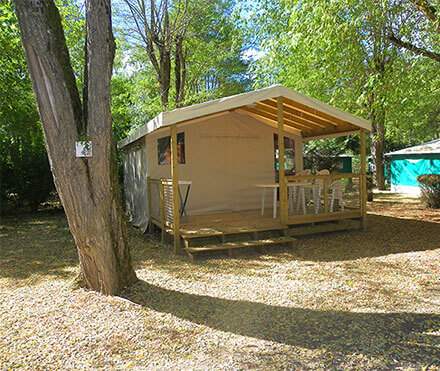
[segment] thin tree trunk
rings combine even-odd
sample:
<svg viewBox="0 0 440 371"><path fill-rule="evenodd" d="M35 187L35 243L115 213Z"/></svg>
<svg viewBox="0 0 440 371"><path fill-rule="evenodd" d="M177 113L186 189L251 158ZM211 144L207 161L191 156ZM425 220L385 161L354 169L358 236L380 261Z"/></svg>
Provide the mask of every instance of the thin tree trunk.
<svg viewBox="0 0 440 371"><path fill-rule="evenodd" d="M159 81L160 89L160 95L162 107L165 112L168 108L169 104L169 94L171 78L171 55L170 51L163 48L160 52L160 73L158 77Z"/></svg>
<svg viewBox="0 0 440 371"><path fill-rule="evenodd" d="M121 209L120 197L114 163L111 124L110 101L110 83L114 53L114 41L111 29L111 15L110 0L99 0L87 1L87 73L88 85L86 97L87 110L82 105L71 65L58 10L52 0L15 0L23 44L44 130L47 149L56 187L65 210L70 230L74 238L80 261L80 278L85 287L107 294L115 294L136 280L127 243L126 228ZM79 140L83 130L92 144L93 158L75 158L75 142ZM83 119L83 112L87 112L87 118Z"/></svg>
<svg viewBox="0 0 440 371"><path fill-rule="evenodd" d="M175 45L175 91L176 89L175 99L176 107L180 107L184 99L185 94L186 76L186 62L183 47L183 38L177 38Z"/></svg>
<svg viewBox="0 0 440 371"><path fill-rule="evenodd" d="M385 133L384 115L377 116L372 116L372 123L373 129L371 135L371 153L372 157L375 167L375 179L376 185L379 190L385 190L384 162Z"/></svg>

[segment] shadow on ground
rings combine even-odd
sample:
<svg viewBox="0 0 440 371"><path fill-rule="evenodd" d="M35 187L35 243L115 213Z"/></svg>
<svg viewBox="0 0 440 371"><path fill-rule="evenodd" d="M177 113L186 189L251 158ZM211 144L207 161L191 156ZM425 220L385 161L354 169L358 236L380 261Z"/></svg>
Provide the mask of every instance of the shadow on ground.
<svg viewBox="0 0 440 371"><path fill-rule="evenodd" d="M348 261L371 257L380 257L395 254L440 249L440 224L431 222L411 219L402 219L393 217L370 214L368 218L368 226L366 231L359 230L313 235L298 239L294 248L266 248L266 253L262 254L247 250L237 253L235 259L227 257L226 253L209 255L195 262L190 262L186 257L173 255L170 249L161 247L151 239L147 244L144 238L134 237L135 243L134 253L136 262L140 267L150 265L177 275L188 278L197 276L197 266L202 267L205 271L246 274L247 271L252 272L269 264L286 262L294 260L318 262L329 262Z"/></svg>
<svg viewBox="0 0 440 371"><path fill-rule="evenodd" d="M322 349L343 354L351 354L358 353L370 356L384 357L399 363L404 362L428 364L439 362L440 350L440 339L432 332L440 330L440 315L432 314L402 313L361 313L337 311L323 311L291 307L274 306L255 302L231 300L208 296L197 295L166 289L141 281L124 294L124 298L150 309L171 314L179 318L222 331L269 341L311 349Z"/></svg>
<svg viewBox="0 0 440 371"><path fill-rule="evenodd" d="M352 260L369 257L378 257L393 254L440 249L440 224L431 222L409 219L402 219L394 217L377 215L368 215L367 231L359 231L343 232L331 234L311 236L303 240L299 244L299 248L292 252L293 257L300 259L318 261L337 261Z"/></svg>
<svg viewBox="0 0 440 371"><path fill-rule="evenodd" d="M238 254L235 259L220 255L193 263L184 256L175 256L170 248L164 248L150 238L146 238L131 228L130 243L136 268L151 267L162 269L185 278L203 279L207 272L226 273L255 274L256 270L269 264L298 260L320 262L345 261L368 257L376 257L415 251L426 251L440 248L440 224L431 222L374 215L368 215L368 231L352 231L310 236L297 241L297 247L288 249L267 249L265 254L248 251ZM17 218L3 219L0 228L0 277L10 277L20 279L35 278L53 275L64 277L72 277L72 271L78 264L77 255L64 215L60 214L39 214Z"/></svg>
<svg viewBox="0 0 440 371"><path fill-rule="evenodd" d="M27 280L35 283L47 276L72 277L72 271L78 264L78 259L73 241L69 232L64 214L60 212L56 213L38 212L40 213L3 218L0 224L0 277L11 278L18 280Z"/></svg>

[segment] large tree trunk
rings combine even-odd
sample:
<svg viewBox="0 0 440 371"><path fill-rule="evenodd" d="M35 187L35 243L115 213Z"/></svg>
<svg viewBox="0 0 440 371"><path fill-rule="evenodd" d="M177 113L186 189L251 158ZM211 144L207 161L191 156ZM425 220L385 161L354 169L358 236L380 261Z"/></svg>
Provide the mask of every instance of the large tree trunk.
<svg viewBox="0 0 440 371"><path fill-rule="evenodd" d="M80 278L85 287L107 294L115 294L136 280L127 243L126 227L122 212L113 152L110 105L110 83L114 53L114 41L111 29L111 11L110 0L99 0L87 1L87 89L85 103L87 107L82 106L73 71L71 65L58 10L52 0L16 0L16 10L20 25L23 44L45 134L46 144L56 187L66 212L69 226L77 247L80 263ZM75 142L85 137L92 142L93 158L76 158L75 153Z"/></svg>

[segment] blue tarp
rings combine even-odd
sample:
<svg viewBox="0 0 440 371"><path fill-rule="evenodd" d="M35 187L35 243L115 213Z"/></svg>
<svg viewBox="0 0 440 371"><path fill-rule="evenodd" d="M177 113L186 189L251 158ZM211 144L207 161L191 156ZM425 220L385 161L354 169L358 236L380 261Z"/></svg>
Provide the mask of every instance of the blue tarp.
<svg viewBox="0 0 440 371"><path fill-rule="evenodd" d="M391 156L391 163L390 167L391 175L391 185L412 186L418 186L417 177L424 174L440 174L440 154L422 154L418 155L406 155Z"/></svg>

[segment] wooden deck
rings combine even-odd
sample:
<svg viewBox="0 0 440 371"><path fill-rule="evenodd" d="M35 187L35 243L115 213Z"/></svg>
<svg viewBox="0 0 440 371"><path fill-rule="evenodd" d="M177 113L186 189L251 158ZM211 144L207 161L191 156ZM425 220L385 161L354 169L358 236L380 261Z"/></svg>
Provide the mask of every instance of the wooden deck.
<svg viewBox="0 0 440 371"><path fill-rule="evenodd" d="M266 216L261 216L260 211L253 210L251 211L225 212L201 215L188 216L182 217L180 231L183 238L189 238L193 236L206 237L218 235L226 235L273 230L282 230L288 227L280 223L279 219L273 219L268 212Z"/></svg>
<svg viewBox="0 0 440 371"><path fill-rule="evenodd" d="M261 248L282 245L294 246L296 237L318 233L356 229L360 227L359 219L361 215L358 210L347 210L343 212L323 213L316 215L297 215L289 216L289 225L283 225L278 218L274 219L270 213L262 217L259 209L250 211L222 212L201 215L183 216L180 228L180 236L184 243L184 250L193 259L195 254L216 251L226 251L231 255L234 250L246 248ZM167 228L165 232L173 237L173 228Z"/></svg>

